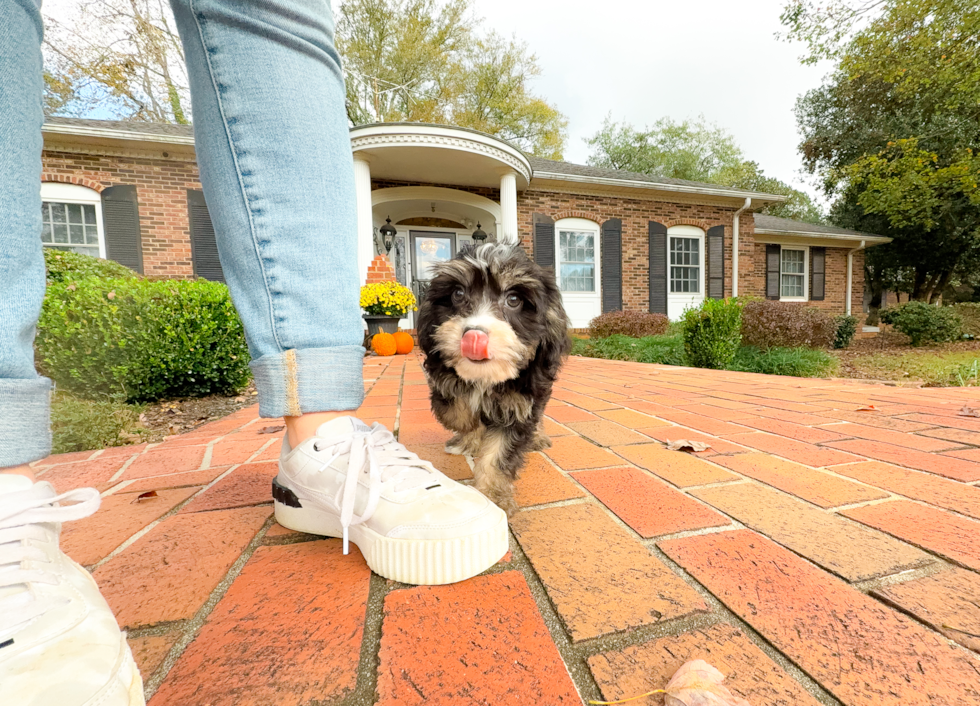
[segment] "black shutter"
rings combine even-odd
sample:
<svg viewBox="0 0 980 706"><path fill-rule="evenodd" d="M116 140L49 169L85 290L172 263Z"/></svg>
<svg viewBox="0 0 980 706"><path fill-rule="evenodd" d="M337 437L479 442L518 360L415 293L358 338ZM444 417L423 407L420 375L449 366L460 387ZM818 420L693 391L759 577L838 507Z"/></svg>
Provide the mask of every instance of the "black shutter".
<svg viewBox="0 0 980 706"><path fill-rule="evenodd" d="M550 268L553 272L556 267L556 261L555 244L556 238L554 224L554 220L544 214L534 213L532 217L534 245L534 262L544 268Z"/></svg>
<svg viewBox="0 0 980 706"><path fill-rule="evenodd" d="M766 295L767 299L774 300L780 299L780 277L781 255L781 246L770 244L766 246Z"/></svg>
<svg viewBox="0 0 980 706"><path fill-rule="evenodd" d="M101 194L103 221L107 258L113 260L142 274L143 266L139 212L137 189L135 185L116 185L104 189Z"/></svg>
<svg viewBox="0 0 980 706"><path fill-rule="evenodd" d="M212 281L225 282L217 248L215 234L202 190L195 190L187 189L187 199L192 251L193 268L195 276Z"/></svg>
<svg viewBox="0 0 980 706"><path fill-rule="evenodd" d="M659 313L667 315L667 294L668 290L667 269L667 227L661 223L649 221L649 309L651 313Z"/></svg>
<svg viewBox="0 0 980 706"><path fill-rule="evenodd" d="M724 226L716 226L708 229L707 234L707 297L714 299L724 299Z"/></svg>
<svg viewBox="0 0 980 706"><path fill-rule="evenodd" d="M614 218L603 223L601 227L601 275L602 309L603 313L622 310L622 219Z"/></svg>
<svg viewBox="0 0 980 706"><path fill-rule="evenodd" d="M814 301L823 301L825 298L825 271L826 247L810 247L810 299Z"/></svg>

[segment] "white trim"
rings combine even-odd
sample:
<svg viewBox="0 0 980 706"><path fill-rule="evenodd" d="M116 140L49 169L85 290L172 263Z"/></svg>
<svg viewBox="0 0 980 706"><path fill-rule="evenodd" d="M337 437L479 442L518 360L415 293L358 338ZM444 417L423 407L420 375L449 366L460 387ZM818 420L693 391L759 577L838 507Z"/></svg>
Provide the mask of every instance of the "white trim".
<svg viewBox="0 0 980 706"><path fill-rule="evenodd" d="M892 238L877 236L865 236L857 233L852 235L846 234L823 232L779 230L762 229L756 228L754 232L757 236L762 235L797 237L812 239L825 239L858 242L865 241L869 244L883 244L892 242ZM769 242L768 239L755 238L757 242ZM843 247L843 245L839 245L836 247Z"/></svg>
<svg viewBox="0 0 980 706"><path fill-rule="evenodd" d="M96 220L98 240L99 258L106 259L106 252L105 233L102 212L101 195L94 190L84 186L57 182L42 182L40 191L42 202L94 205ZM55 249L63 249L56 246Z"/></svg>
<svg viewBox="0 0 980 706"><path fill-rule="evenodd" d="M480 195L465 191L445 187L411 186L409 187L391 187L372 191L372 206L376 207L388 203L404 201L427 201L438 200L451 202L483 210L491 214L497 223L501 221L502 217L500 204ZM422 213L423 217L435 215L430 213Z"/></svg>
<svg viewBox="0 0 980 706"><path fill-rule="evenodd" d="M810 254L808 246L781 245L780 250L779 292L780 295L779 300L789 302L805 302L810 301L809 280L809 272ZM782 291L782 278L784 273L782 269L783 261L782 253L787 250L792 251L800 251L804 252L803 272L803 289L804 295L800 297L783 296ZM798 277L800 273L786 273Z"/></svg>
<svg viewBox="0 0 980 706"><path fill-rule="evenodd" d="M195 145L193 136L166 135L166 134L107 128L101 128L84 125L71 125L45 122L42 128L42 133L101 138L127 140L164 144Z"/></svg>
<svg viewBox="0 0 980 706"><path fill-rule="evenodd" d="M736 191L719 187L684 185L581 175L541 171L534 171L534 179L542 179L604 185L616 187L624 187L681 193L685 193L743 199L750 197L755 201L770 203L780 203L785 201L787 197L759 192Z"/></svg>

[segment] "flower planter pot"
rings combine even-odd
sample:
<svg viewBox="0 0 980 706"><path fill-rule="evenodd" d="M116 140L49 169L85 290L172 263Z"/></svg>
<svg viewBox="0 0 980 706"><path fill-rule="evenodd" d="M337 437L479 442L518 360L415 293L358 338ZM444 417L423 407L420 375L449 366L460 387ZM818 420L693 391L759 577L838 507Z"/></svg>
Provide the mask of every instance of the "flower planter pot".
<svg viewBox="0 0 980 706"><path fill-rule="evenodd" d="M368 335L370 337L382 332L394 334L398 330L399 322L402 317L395 315L390 316L386 315L378 315L364 314L363 317L367 325Z"/></svg>

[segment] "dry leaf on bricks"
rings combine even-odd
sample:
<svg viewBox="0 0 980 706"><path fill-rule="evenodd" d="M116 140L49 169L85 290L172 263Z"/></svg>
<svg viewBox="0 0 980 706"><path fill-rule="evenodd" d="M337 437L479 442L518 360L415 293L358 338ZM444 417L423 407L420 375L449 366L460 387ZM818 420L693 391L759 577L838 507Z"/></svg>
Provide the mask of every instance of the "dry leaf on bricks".
<svg viewBox="0 0 980 706"><path fill-rule="evenodd" d="M686 663L677 670L665 687L632 697L614 701L602 701L590 700L589 704L608 706L630 702L659 693L665 694L664 706L751 706L748 702L734 695L722 683L725 677L721 672L703 660L694 660Z"/></svg>
<svg viewBox="0 0 980 706"><path fill-rule="evenodd" d="M707 450L712 447L708 444L703 442L683 439L676 440L667 442L666 447L668 450L681 451L686 451L699 452Z"/></svg>

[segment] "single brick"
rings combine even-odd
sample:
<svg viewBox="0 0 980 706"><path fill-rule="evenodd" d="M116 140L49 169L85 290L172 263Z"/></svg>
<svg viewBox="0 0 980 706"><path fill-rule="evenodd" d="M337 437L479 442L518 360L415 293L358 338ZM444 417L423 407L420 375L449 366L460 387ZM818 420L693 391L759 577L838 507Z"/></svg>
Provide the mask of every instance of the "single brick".
<svg viewBox="0 0 980 706"><path fill-rule="evenodd" d="M202 470L163 475L139 479L131 481L117 492L131 493L182 487L206 485L228 470L228 466L222 467L212 467Z"/></svg>
<svg viewBox="0 0 980 706"><path fill-rule="evenodd" d="M526 464L515 484L515 499L519 507L525 507L564 500L583 497L585 493L559 471L539 453L533 453L528 455Z"/></svg>
<svg viewBox="0 0 980 706"><path fill-rule="evenodd" d="M426 424L424 425L404 425L400 427L398 437L400 442L406 445L413 445L422 444L426 445L437 444L442 445L454 435L439 424Z"/></svg>
<svg viewBox="0 0 980 706"><path fill-rule="evenodd" d="M556 391L554 398L579 408L590 411L606 410L620 408L621 405L604 401L591 396L564 391Z"/></svg>
<svg viewBox="0 0 980 706"><path fill-rule="evenodd" d="M521 512L511 522L512 528L574 640L578 641L707 610L706 606L697 593L594 504L576 504L567 506Z"/></svg>
<svg viewBox="0 0 980 706"><path fill-rule="evenodd" d="M974 570L980 570L980 544L977 540L980 535L980 522L964 518L946 511L905 500L897 500L890 502L843 511L844 515L886 532L906 541L943 556Z"/></svg>
<svg viewBox="0 0 980 706"><path fill-rule="evenodd" d="M42 466L49 466L88 460L96 453L96 450L85 450L87 451L74 452L51 455L37 462L35 467Z"/></svg>
<svg viewBox="0 0 980 706"><path fill-rule="evenodd" d="M672 425L660 428L642 429L643 433L653 438L667 443L680 440L699 441L708 444L710 448L702 452L690 452L697 456L704 457L712 456L721 453L743 453L751 450L747 448L730 442L719 437L708 435L682 427Z"/></svg>
<svg viewBox="0 0 980 706"><path fill-rule="evenodd" d="M215 444L212 449L211 465L231 465L245 462L270 440L270 436L266 435L255 436L238 433L230 436Z"/></svg>
<svg viewBox="0 0 980 706"><path fill-rule="evenodd" d="M834 472L898 494L980 519L980 488L940 477L924 472L911 470L876 461L870 461L833 467Z"/></svg>
<svg viewBox="0 0 980 706"><path fill-rule="evenodd" d="M298 544L258 548L209 616L194 641L187 647L151 701L151 706L175 704L208 704L212 706L237 706L244 703L295 706L342 698L355 688L371 573L358 552L343 556L340 541L317 541Z"/></svg>
<svg viewBox="0 0 980 706"><path fill-rule="evenodd" d="M453 480L465 480L473 477L472 471L465 457L459 455L449 454L444 451L444 444L409 444L408 449L418 455L421 459L429 461L440 471Z"/></svg>
<svg viewBox="0 0 980 706"><path fill-rule="evenodd" d="M928 427L951 427L971 431L980 432L980 419L973 417L956 415L944 416L917 413L904 416L903 418L912 422L921 424L923 428Z"/></svg>
<svg viewBox="0 0 980 706"><path fill-rule="evenodd" d="M885 415L880 412L858 412L851 409L846 410L836 409L816 413L821 417L873 426L896 431L909 433L921 431L936 425L913 422L903 418L898 418Z"/></svg>
<svg viewBox="0 0 980 706"><path fill-rule="evenodd" d="M153 635L141 637L131 637L127 638L135 661L143 679L144 683L149 679L160 665L179 636L178 631L172 631L162 635Z"/></svg>
<svg viewBox="0 0 980 706"><path fill-rule="evenodd" d="M610 446L649 442L650 438L613 422L606 420L597 421L571 422L567 425L570 429L602 446Z"/></svg>
<svg viewBox="0 0 980 706"><path fill-rule="evenodd" d="M562 424L567 424L574 421L583 421L598 420L597 416L584 410L570 406L556 406L549 404L546 408L545 415L555 421Z"/></svg>
<svg viewBox="0 0 980 706"><path fill-rule="evenodd" d="M572 476L641 536L652 537L684 531L727 525L730 521L709 508L638 469L631 467L576 472Z"/></svg>
<svg viewBox="0 0 980 706"><path fill-rule="evenodd" d="M617 423L634 430L658 427L669 427L670 423L642 413L629 409L603 410L595 413L600 417Z"/></svg>
<svg viewBox="0 0 980 706"><path fill-rule="evenodd" d="M249 506L272 502L271 488L273 479L278 473L278 463L273 461L241 465L213 486L206 490L180 511L184 513L190 513L237 507Z"/></svg>
<svg viewBox="0 0 980 706"><path fill-rule="evenodd" d="M647 470L681 488L739 479L735 475L684 452L678 451L669 451L660 444L646 444L621 447L614 447L613 451L634 464Z"/></svg>
<svg viewBox="0 0 980 706"><path fill-rule="evenodd" d="M133 627L193 617L270 515L272 509L260 507L218 511L209 513L178 514L168 518L95 571L94 577L122 627Z"/></svg>
<svg viewBox="0 0 980 706"><path fill-rule="evenodd" d="M102 498L99 510L93 515L78 521L64 524L61 536L61 549L74 560L83 565L91 565L103 558L133 535L200 490L200 486L177 489L155 491L156 495L140 499L141 492L124 492Z"/></svg>
<svg viewBox="0 0 980 706"><path fill-rule="evenodd" d="M714 458L716 462L733 470L825 508L833 507L887 497L887 493L838 478L828 473L796 463L762 453L748 453Z"/></svg>
<svg viewBox="0 0 980 706"><path fill-rule="evenodd" d="M724 436L733 434L744 433L750 431L747 427L741 426L724 421L696 414L666 408L664 412L656 412L657 416L681 426L691 428L715 436Z"/></svg>
<svg viewBox="0 0 980 706"><path fill-rule="evenodd" d="M872 594L912 615L953 640L980 654L980 575L957 567L951 567L935 574L922 578L874 589Z"/></svg>
<svg viewBox="0 0 980 706"><path fill-rule="evenodd" d="M947 643L945 639L748 529L664 541L658 545L720 600L843 703L853 706L973 706L980 700L976 661Z"/></svg>
<svg viewBox="0 0 980 706"><path fill-rule="evenodd" d="M588 658L588 664L605 700L624 699L664 687L676 671L687 661L702 659L715 667L725 675L724 685L754 706L818 706L818 702L757 647L738 627L725 623L717 623L707 628L659 638L615 652L602 653ZM659 703L649 699L646 703Z"/></svg>
<svg viewBox="0 0 980 706"><path fill-rule="evenodd" d="M974 462L976 463L980 463L980 448L972 448L959 451L953 451L945 452L945 455L952 457Z"/></svg>
<svg viewBox="0 0 980 706"><path fill-rule="evenodd" d="M620 462L618 458L608 450L597 446L577 436L569 436L552 439L552 446L543 452L565 471L611 466L615 465Z"/></svg>
<svg viewBox="0 0 980 706"><path fill-rule="evenodd" d="M820 428L802 425L767 417L757 417L753 419L740 420L740 424L756 429L810 444L817 444L828 441L839 440L847 437L848 435L828 430L834 427Z"/></svg>
<svg viewBox="0 0 980 706"><path fill-rule="evenodd" d="M566 427L548 418L543 418L543 424L544 432L550 437L564 436L571 435L573 432Z"/></svg>
<svg viewBox="0 0 980 706"><path fill-rule="evenodd" d="M692 494L761 533L849 581L860 581L930 564L935 560L920 550L857 523L827 512L765 486L752 483L746 483L693 490Z"/></svg>
<svg viewBox="0 0 980 706"><path fill-rule="evenodd" d="M931 429L920 432L920 435L955 442L961 444L968 444L976 446L980 446L980 431L970 431L953 428L940 428L936 429Z"/></svg>
<svg viewBox="0 0 980 706"><path fill-rule="evenodd" d="M980 463L915 450L884 443L862 440L832 442L828 445L878 460L924 471L966 482L980 480Z"/></svg>
<svg viewBox="0 0 980 706"><path fill-rule="evenodd" d="M764 432L732 435L725 437L731 441L761 451L814 467L826 466L863 460L859 457L845 453Z"/></svg>
<svg viewBox="0 0 980 706"><path fill-rule="evenodd" d="M442 586L422 586L390 592L385 599L378 672L378 705L467 704L581 704L575 688L520 571L508 571L494 575L477 577L464 582Z"/></svg>
<svg viewBox="0 0 980 706"><path fill-rule="evenodd" d="M46 470L38 476L37 480L49 482L60 494L76 488L92 486L102 490L112 485L110 480L124 465L128 457L116 456L104 459L100 457L93 460L71 462L54 466Z"/></svg>
<svg viewBox="0 0 980 706"><path fill-rule="evenodd" d="M137 457L124 473L123 479L134 479L175 473L196 470L200 468L206 451L206 446L187 446L175 448L152 449Z"/></svg>

